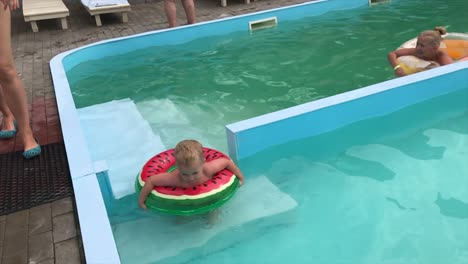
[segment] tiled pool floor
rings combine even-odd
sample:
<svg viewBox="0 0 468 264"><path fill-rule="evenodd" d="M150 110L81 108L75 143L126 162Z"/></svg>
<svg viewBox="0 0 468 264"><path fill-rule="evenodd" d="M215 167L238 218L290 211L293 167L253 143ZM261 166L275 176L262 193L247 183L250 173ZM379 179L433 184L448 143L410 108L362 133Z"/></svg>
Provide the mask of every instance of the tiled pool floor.
<svg viewBox="0 0 468 264"><path fill-rule="evenodd" d="M68 19L69 30L61 30L56 20L38 21L39 33L33 33L29 24L24 22L21 9L12 13L12 39L16 66L25 84L30 105L32 128L42 145L63 141L49 66L49 62L55 55L68 50L106 39L125 36L165 28L166 20L162 1L146 0L130 0L133 9L129 14L129 23L121 24L116 16L108 15L102 17L103 27L96 27L94 20L84 9L79 1L63 0L70 11ZM72 197L64 199L7 215L0 216L0 264L45 263L81 263L84 259L80 244L79 223L75 221L75 210ZM205 21L305 2L310 2L303 0L259 0L246 5L243 0L228 0L227 7L220 7L220 0L202 0L196 2L197 21ZM0 155L22 149L22 145L13 140L0 141ZM180 25L184 22L185 16L179 0L177 14Z"/></svg>

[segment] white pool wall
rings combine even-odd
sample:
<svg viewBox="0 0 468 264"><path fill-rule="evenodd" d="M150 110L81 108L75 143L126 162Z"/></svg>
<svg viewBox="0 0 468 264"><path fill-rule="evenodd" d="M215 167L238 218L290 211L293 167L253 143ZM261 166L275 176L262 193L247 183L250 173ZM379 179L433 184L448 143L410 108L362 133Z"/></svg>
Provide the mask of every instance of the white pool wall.
<svg viewBox="0 0 468 264"><path fill-rule="evenodd" d="M305 3L237 16L185 26L179 27L175 29L167 29L143 33L125 37L102 41L78 48L69 52L65 52L67 56L63 58L65 70L69 70L79 64L88 60L96 60L104 57L113 56L151 47L154 48L163 48L169 45L177 45L189 42L204 37L220 36L235 32L249 31L249 22L277 16L278 24L286 21L297 20L305 17L318 16L330 11L346 10L368 5L368 0L316 0Z"/></svg>
<svg viewBox="0 0 468 264"><path fill-rule="evenodd" d="M328 132L358 121L373 117L385 115L416 103L464 88L468 87L468 62L460 62L419 73L391 80L344 93L289 108L230 124L225 127L228 141L229 155L236 160L246 158L270 147Z"/></svg>

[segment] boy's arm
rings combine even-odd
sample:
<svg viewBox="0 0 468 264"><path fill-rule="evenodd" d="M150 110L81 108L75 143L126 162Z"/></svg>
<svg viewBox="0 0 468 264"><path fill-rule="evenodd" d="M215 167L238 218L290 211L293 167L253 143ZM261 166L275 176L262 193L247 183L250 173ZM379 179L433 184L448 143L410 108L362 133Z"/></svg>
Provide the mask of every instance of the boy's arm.
<svg viewBox="0 0 468 264"><path fill-rule="evenodd" d="M162 179L168 179L169 177L169 173L164 173L160 174L157 174L149 177L145 183L139 195L138 203L141 208L146 210L147 208L145 204L145 201L148 196L155 186L163 186L167 185L165 181Z"/></svg>
<svg viewBox="0 0 468 264"><path fill-rule="evenodd" d="M239 181L240 185L242 185L244 180L243 174L233 161L227 158L219 158L206 163L207 167L206 168L208 172L208 174L213 175L220 171L224 169L228 169L229 170L234 174L236 175Z"/></svg>
<svg viewBox="0 0 468 264"><path fill-rule="evenodd" d="M145 183L139 195L138 203L141 208L145 210L147 209L147 206L145 205L145 201L147 197L154 187L154 186L149 178Z"/></svg>
<svg viewBox="0 0 468 264"><path fill-rule="evenodd" d="M235 174L239 180L240 187L241 185L242 187L244 180L244 178L242 173L235 163L231 160L229 158L228 162L228 166L226 168Z"/></svg>

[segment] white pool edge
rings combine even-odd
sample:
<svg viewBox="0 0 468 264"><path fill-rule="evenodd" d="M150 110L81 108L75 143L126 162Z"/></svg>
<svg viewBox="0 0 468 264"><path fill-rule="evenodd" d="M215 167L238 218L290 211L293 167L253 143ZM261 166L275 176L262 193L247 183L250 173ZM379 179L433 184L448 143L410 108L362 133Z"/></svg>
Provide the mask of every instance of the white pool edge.
<svg viewBox="0 0 468 264"><path fill-rule="evenodd" d="M341 104L361 98L387 91L417 82L433 78L468 68L468 61L463 61L415 74L393 79L354 90L295 106L255 117L226 125L225 128L228 144L229 154L233 159L238 160L254 154L264 149L259 149L247 154L239 154L239 148L238 135L242 132L298 116L332 106ZM280 144L286 142L280 142Z"/></svg>
<svg viewBox="0 0 468 264"><path fill-rule="evenodd" d="M74 51L74 50L57 55L53 58L50 63L60 121L71 175L79 222L85 257L87 263L120 263L120 260L102 195L93 165L81 127L78 115L62 63L63 58Z"/></svg>

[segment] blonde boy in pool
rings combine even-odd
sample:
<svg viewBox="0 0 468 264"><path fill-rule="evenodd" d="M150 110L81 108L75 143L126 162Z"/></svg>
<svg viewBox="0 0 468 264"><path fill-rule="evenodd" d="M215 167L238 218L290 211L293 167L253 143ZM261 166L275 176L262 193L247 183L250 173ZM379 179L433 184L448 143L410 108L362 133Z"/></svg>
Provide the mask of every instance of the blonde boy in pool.
<svg viewBox="0 0 468 264"><path fill-rule="evenodd" d="M138 202L140 207L146 210L145 201L149 194L155 186L169 186L186 188L190 188L196 186L205 182L212 178L215 174L224 169L227 169L236 175L241 186L243 184L244 178L242 173L232 160L225 158L220 158L205 162L203 155L203 147L197 140L183 140L176 145L174 153L177 169L171 172L167 172L153 175L146 181L140 193Z"/></svg>

